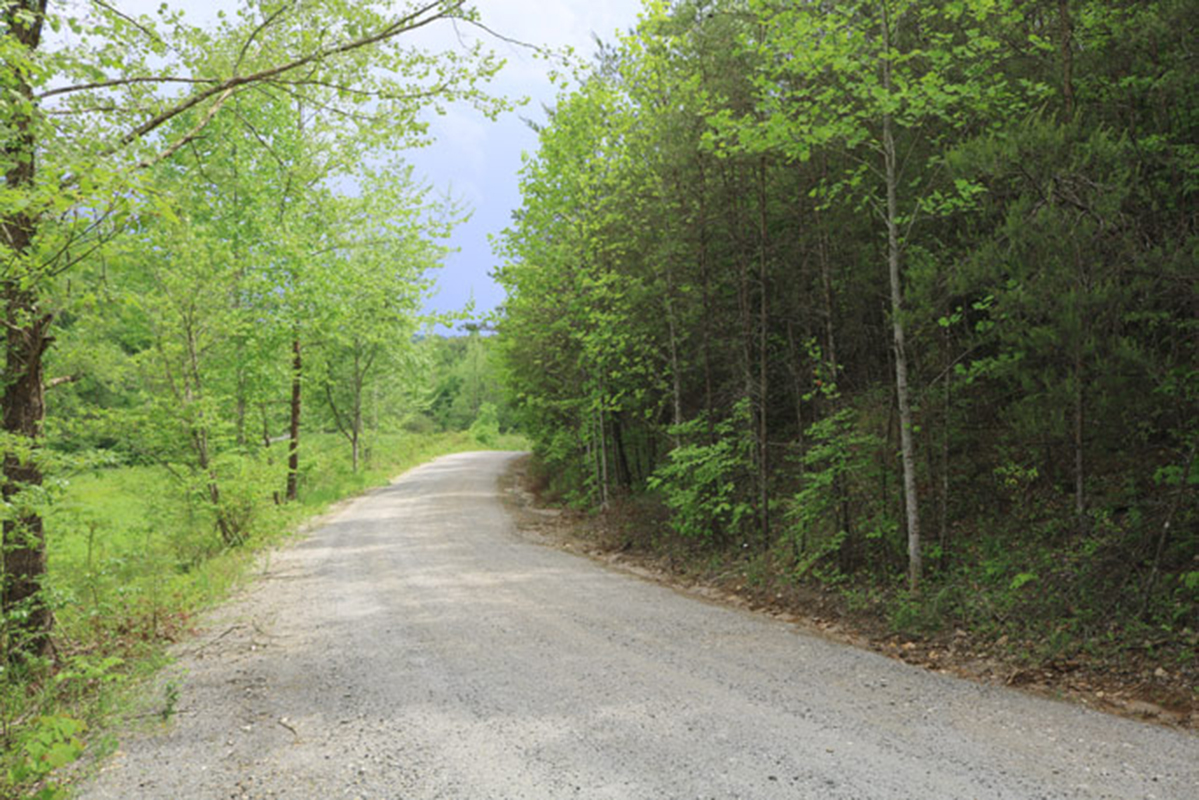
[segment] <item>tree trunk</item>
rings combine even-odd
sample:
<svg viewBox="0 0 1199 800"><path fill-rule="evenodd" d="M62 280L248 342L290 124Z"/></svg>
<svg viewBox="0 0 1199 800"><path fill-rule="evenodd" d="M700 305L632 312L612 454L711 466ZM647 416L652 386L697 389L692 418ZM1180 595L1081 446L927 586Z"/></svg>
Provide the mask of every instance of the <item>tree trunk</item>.
<svg viewBox="0 0 1199 800"><path fill-rule="evenodd" d="M48 652L54 616L39 594L46 569L46 550L43 520L37 512L24 507L20 495L41 486L44 479L37 458L45 413L43 356L53 341L48 331L54 318L40 307L36 286L37 275L21 271L22 261L29 256L38 221L27 212L19 212L0 220L0 241L10 254L9 278L2 286L6 328L2 410L4 431L14 439L3 455L3 498L17 514L5 521L0 539L0 613L10 626L5 644L9 661L19 654L42 655ZM4 175L6 189L19 193L32 191L36 172L36 145L33 129L33 92L25 73L18 70L13 73L13 92L23 100L10 106L7 135L3 143L4 158L10 165ZM2 18L8 36L30 53L38 49L48 0L26 0L5 3Z"/></svg>
<svg viewBox="0 0 1199 800"><path fill-rule="evenodd" d="M1073 60L1072 40L1073 36L1073 27L1069 7L1069 0L1059 0L1058 6L1059 10L1060 45L1059 49L1061 62L1063 102L1066 120L1072 119L1074 111Z"/></svg>
<svg viewBox="0 0 1199 800"><path fill-rule="evenodd" d="M362 425L361 400L360 401L361 391L358 387L355 394L355 406L352 418L351 427L352 463L352 471L356 473L360 468L360 445Z"/></svg>
<svg viewBox="0 0 1199 800"><path fill-rule="evenodd" d="M613 415L612 421L613 443L616 459L617 485L626 490L631 490L634 478L627 454L623 429L622 417L619 413Z"/></svg>
<svg viewBox="0 0 1199 800"><path fill-rule="evenodd" d="M702 287L702 307L701 322L704 377L705 416L709 444L714 440L714 399L711 343L712 297L710 269L707 212L707 174L700 163L699 216L699 263Z"/></svg>
<svg viewBox="0 0 1199 800"><path fill-rule="evenodd" d="M948 527L949 511L948 500L950 493L950 435L952 416L952 370L950 362L950 350L948 329L943 329L943 335L945 358L943 397L942 434L941 439L940 487L941 491L938 538L941 563L946 563L948 558Z"/></svg>
<svg viewBox="0 0 1199 800"><path fill-rule="evenodd" d="M805 371L802 366L804 359L798 348L791 319L787 319L788 351L794 396L794 410L797 428L795 445L797 456L798 479L800 487L806 484L807 469L804 457L807 451L806 428L803 406L805 392L803 381ZM800 538L792 540L795 558L797 563L806 550L806 526L800 526Z"/></svg>
<svg viewBox="0 0 1199 800"><path fill-rule="evenodd" d="M1085 404L1084 390L1085 370L1081 341L1076 346L1074 358L1073 434L1075 495L1075 511L1079 534L1083 533L1086 526L1087 507L1085 489L1085 460L1084 456Z"/></svg>
<svg viewBox="0 0 1199 800"><path fill-rule="evenodd" d="M803 383L804 371L802 367L803 357L799 350L795 336L792 321L788 318L787 323L788 358L793 385L794 401L794 410L797 428L797 444L800 457L806 451L805 436L805 423L803 409L803 400L806 392ZM801 458L799 462L800 478L804 473L804 464Z"/></svg>
<svg viewBox="0 0 1199 800"><path fill-rule="evenodd" d="M825 328L826 351L825 355L831 372L831 378L835 383L838 379L838 364L835 331L835 322L833 288L830 260L828 250L828 233L818 207L814 213L818 230L818 251L821 269L821 276L824 324ZM827 162L823 162L822 170L827 178Z"/></svg>
<svg viewBox="0 0 1199 800"><path fill-rule="evenodd" d="M591 464L594 482L598 491L601 481L601 476L598 451L595 442L593 421L588 414L587 424L591 429L585 437L585 445L587 453L587 459Z"/></svg>
<svg viewBox="0 0 1199 800"><path fill-rule="evenodd" d="M9 645L9 657L19 653L42 655L48 651L53 615L51 609L41 601L40 590L47 566L45 535L42 516L24 505L22 494L42 486L43 476L38 462L44 413L43 354L52 341L48 334L51 317L40 313L31 294L10 285L5 287L7 321L22 320L22 324L9 329L6 340L5 374L9 377L3 393L3 421L5 433L15 437L17 447L28 452L6 451L3 460L3 499L17 514L4 522L1 553L3 562L2 591L2 613L12 626Z"/></svg>
<svg viewBox="0 0 1199 800"><path fill-rule="evenodd" d="M919 515L912 413L910 399L903 316L903 296L900 267L897 155L891 114L883 113L883 151L885 166L886 198L886 223L888 238L888 266L891 301L891 311L895 350L896 391L900 425L901 452L908 541L909 571L909 589L914 592L918 590L922 574ZM890 21L883 4L883 31L884 47L887 53L882 60L882 80L884 93L891 93L890 38Z"/></svg>
<svg viewBox="0 0 1199 800"><path fill-rule="evenodd" d="M609 482L608 459L606 436L606 424L602 405L597 414L597 426L599 437L600 479L600 491L601 509L606 511L609 507Z"/></svg>
<svg viewBox="0 0 1199 800"><path fill-rule="evenodd" d="M669 337L669 352L672 381L672 428L676 429L670 434L674 449L680 448L681 444L677 429L682 423L682 390L679 359L678 354L678 341L674 311L674 303L669 295L665 303Z"/></svg>
<svg viewBox="0 0 1199 800"><path fill-rule="evenodd" d="M236 425L236 441L239 447L245 447L248 442L246 430L247 413L248 405L246 395L246 381L244 371L241 366L243 362L242 347L239 342L238 349L239 366L237 370L236 405L235 413Z"/></svg>
<svg viewBox="0 0 1199 800"><path fill-rule="evenodd" d="M828 379L838 391L831 402L833 413L836 413L840 375L835 330L835 311L831 261L829 254L829 238L827 229L818 204L815 210L815 219L817 226L817 234L818 254L820 262L824 328L825 328L825 351L823 355L828 371ZM833 490L837 500L838 529L846 532L847 541L851 541L852 521L849 496L842 471L838 470L834 475ZM821 170L823 176L827 178L828 167L826 158L822 158Z"/></svg>
<svg viewBox="0 0 1199 800"><path fill-rule="evenodd" d="M1079 281L1075 292L1074 310L1078 328L1073 355L1073 427L1072 436L1074 471L1074 492L1076 524L1079 535L1085 534L1088 527L1086 490L1085 433L1086 361L1085 348L1089 333L1089 321L1087 304L1084 300L1093 288L1087 272L1087 266L1076 244L1074 250L1074 259Z"/></svg>
<svg viewBox="0 0 1199 800"><path fill-rule="evenodd" d="M222 508L218 474L212 464L208 443L208 434L202 411L192 431L192 444L196 457L199 470L205 476L206 488L217 526L223 542L231 547L241 542L240 532L231 525L224 509ZM194 397L202 397L197 381ZM187 395L189 402L193 399L192 389L188 388Z"/></svg>
<svg viewBox="0 0 1199 800"><path fill-rule="evenodd" d="M350 416L350 437L352 449L352 472L358 472L361 464L361 436L363 428L363 389L366 375L373 361L373 356L368 356L364 367L362 363L362 345L355 339L352 376L352 406Z"/></svg>
<svg viewBox="0 0 1199 800"><path fill-rule="evenodd" d="M268 407L265 403L259 405L262 422L262 444L264 449L271 449L272 440Z"/></svg>
<svg viewBox="0 0 1199 800"><path fill-rule="evenodd" d="M768 328L769 318L768 271L768 250L769 238L767 218L766 162L764 156L759 163L758 187L759 237L759 307L758 354L759 366L758 465L760 527L763 547L768 548L770 543L771 525L769 498L769 466L768 420L769 392Z"/></svg>
<svg viewBox="0 0 1199 800"><path fill-rule="evenodd" d="M297 328L293 343L292 386L290 408L289 449L286 500L292 503L298 499L299 446L302 403L302 383L303 367L301 342Z"/></svg>
<svg viewBox="0 0 1199 800"><path fill-rule="evenodd" d="M214 510L217 528L225 545L234 546L242 542L241 533L230 524L229 519L221 503L221 496L217 474L213 469L207 468L207 484L209 499Z"/></svg>

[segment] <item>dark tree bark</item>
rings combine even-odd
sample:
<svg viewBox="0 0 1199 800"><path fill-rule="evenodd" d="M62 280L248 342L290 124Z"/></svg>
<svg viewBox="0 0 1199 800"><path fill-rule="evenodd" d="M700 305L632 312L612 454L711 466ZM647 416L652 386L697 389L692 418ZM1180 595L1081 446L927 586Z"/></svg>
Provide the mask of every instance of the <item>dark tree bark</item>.
<svg viewBox="0 0 1199 800"><path fill-rule="evenodd" d="M769 298L768 279L769 243L766 174L766 158L760 160L758 172L759 258L758 361L759 370L758 383L759 405L757 439L758 447L759 519L763 549L770 546L771 525L769 497L769 476L770 466L768 437L769 379L768 341L769 335Z"/></svg>
<svg viewBox="0 0 1199 800"><path fill-rule="evenodd" d="M44 391L43 356L53 340L48 333L54 317L42 308L35 281L18 266L17 273L2 284L6 332L3 393L0 403L5 433L14 438L3 456L3 499L16 507L16 518L5 521L0 552L4 571L0 577L0 611L11 623L7 654L10 659L20 653L41 655L48 651L53 621L52 610L41 601L39 590L47 567L43 520L37 512L23 508L19 496L26 490L41 486L44 478L37 460L44 417ZM3 148L10 166L4 176L6 188L17 191L33 189L36 171L32 88L23 72L13 69L14 93L25 102L12 104L10 127ZM4 4L3 21L6 31L20 46L31 52L38 49L48 0L23 0ZM22 212L0 219L0 236L17 264L30 254L38 222L30 213ZM9 616L19 608L26 612L22 617Z"/></svg>
<svg viewBox="0 0 1199 800"><path fill-rule="evenodd" d="M33 295L9 285L5 287L6 319L10 325L6 342L5 383L2 403L4 432L14 438L26 452L6 451L3 460L3 499L16 510L16 518L6 520L3 526L3 555L2 610L6 618L19 608L25 611L9 643L11 657L19 651L39 656L47 651L53 623L53 611L40 600L40 590L47 564L43 520L38 512L24 509L20 494L43 484L43 477L38 458L44 413L44 393L42 355L51 342L48 332L52 317L40 315ZM23 324L12 324L22 318Z"/></svg>
<svg viewBox="0 0 1199 800"><path fill-rule="evenodd" d="M288 468L286 491L286 501L291 502L298 500L299 447L302 404L302 386L303 364L301 342L297 331L293 341L292 387L291 391Z"/></svg>
<svg viewBox="0 0 1199 800"><path fill-rule="evenodd" d="M1061 61L1063 102L1065 115L1067 120L1073 117L1075 101L1073 78L1073 25L1070 14L1069 0L1059 0L1058 9L1060 36L1059 52Z"/></svg>
<svg viewBox="0 0 1199 800"><path fill-rule="evenodd" d="M622 489L627 490L632 488L634 477L630 467L625 441L623 421L623 415L618 413L613 415L612 427L614 448L616 457L617 483Z"/></svg>

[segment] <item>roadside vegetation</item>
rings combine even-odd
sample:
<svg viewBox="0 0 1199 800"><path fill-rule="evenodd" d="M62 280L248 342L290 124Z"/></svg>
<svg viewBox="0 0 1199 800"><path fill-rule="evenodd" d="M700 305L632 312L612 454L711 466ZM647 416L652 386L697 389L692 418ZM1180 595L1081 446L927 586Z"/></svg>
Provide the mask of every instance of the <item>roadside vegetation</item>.
<svg viewBox="0 0 1199 800"><path fill-rule="evenodd" d="M169 462L156 462L138 455L133 436L102 446L67 451L62 441L50 439L45 521L50 531L45 594L56 623L52 649L43 657L0 666L1 797L35 790L41 798L59 797L59 790L47 778L53 770L75 760L87 748L107 747L102 731L130 709L128 689L167 661L167 647L191 634L201 612L224 599L248 578L262 551L278 545L334 503L385 484L404 471L445 454L489 449L521 450L528 442L505 423L512 414L496 378L494 341L475 330L467 336L426 335L411 344L416 366L406 375L404 400L392 398L388 415L369 415L361 432L357 464L346 433L337 430L330 407L315 409L319 429L306 433L295 502L282 501L289 476L289 447L285 436L224 454L218 467L223 483L220 508L213 506L206 479ZM136 713L170 719L173 700L167 696L136 704ZM217 522L218 512L240 532L237 543L226 541Z"/></svg>
<svg viewBox="0 0 1199 800"><path fill-rule="evenodd" d="M263 550L280 544L306 521L324 512L331 504L387 482L408 469L445 454L523 444L519 437L508 435L486 444L466 431L422 433L400 432L375 435L367 458L357 471L341 436L336 433L314 433L305 447L310 466L301 477L298 503L277 504L271 500L272 489L284 483L287 469L284 448L267 449L241 464L236 500L243 515L244 545L231 548L221 541L203 497L187 497L170 471L159 465L105 466L61 476L56 488L57 496L45 519L56 533L50 540L47 590L57 622L53 653L41 662L3 672L3 704L0 708L0 740L4 745L0 797L36 788L41 797L57 797L57 789L41 782L52 770L76 759L85 749L106 746L96 735L131 708L127 689L166 662L168 646L188 636L198 622L197 616L244 583ZM170 695L135 704L137 713L168 719L174 711Z"/></svg>
<svg viewBox="0 0 1199 800"><path fill-rule="evenodd" d="M836 602L873 619L909 643L968 637L974 651L1001 651L1031 668L1083 674L1119 673L1162 702L1194 709L1199 673L1199 357L1198 73L1191 65L1195 4L1181 0L796 3L654 0L637 26L604 49L576 88L563 92L522 175L524 204L499 246L509 300L499 334L547 497L600 514L614 548L645 552L676 569L774 596Z"/></svg>
<svg viewBox="0 0 1199 800"><path fill-rule="evenodd" d="M91 425L74 416L73 436L47 440L44 518L49 531L43 595L56 623L50 650L39 658L27 656L0 667L0 797L30 792L47 799L61 795L49 775L89 749L108 747L101 731L129 710L128 689L166 662L168 646L188 636L198 622L197 616L244 583L262 552L281 543L332 504L385 484L406 470L445 454L487 449L520 450L528 443L507 425L512 414L496 378L494 341L475 330L468 336L427 335L399 345L411 350L412 365L403 375L401 394L371 391L380 408L365 414L356 455L350 437L338 427L328 400L309 411L316 429L306 428L294 501L284 501L291 474L289 440L285 435L221 449L214 468L222 486L219 506L209 492L211 474L168 459L147 458L136 428L107 440L104 409L69 391L59 395L82 415L96 415ZM170 695L137 704L137 713L169 719L174 709ZM218 519L239 533L235 542L226 539ZM175 442L175 453L187 453L186 442Z"/></svg>
<svg viewBox="0 0 1199 800"><path fill-rule="evenodd" d="M438 454L516 445L490 377L491 347L479 334L462 347L433 334L459 318L424 313L434 273L448 253L447 238L467 212L426 185L396 154L427 141L425 116L456 102L492 119L512 106L486 88L503 63L479 39L442 54L413 41L417 31L441 27L482 31L477 13L461 0L427 3L247 3L203 29L166 6L133 17L113 4L17 0L0 7L0 297L5 328L0 402L3 457L0 560L0 795L58 796L45 775L78 755L115 687L157 663L165 645L189 630L194 614L234 587L258 552L322 509Z"/></svg>

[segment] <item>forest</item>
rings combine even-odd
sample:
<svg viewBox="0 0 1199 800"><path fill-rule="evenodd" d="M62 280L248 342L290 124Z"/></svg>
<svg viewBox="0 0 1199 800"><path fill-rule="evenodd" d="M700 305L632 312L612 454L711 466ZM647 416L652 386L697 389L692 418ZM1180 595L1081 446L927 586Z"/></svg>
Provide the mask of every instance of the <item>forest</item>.
<svg viewBox="0 0 1199 800"><path fill-rule="evenodd" d="M803 585L874 613L908 636L956 631L1003 644L1035 663L1071 663L1081 655L1158 654L1164 670L1193 670L1199 626L1199 268L1199 78L1193 46L1199 13L1191 0L1025 0L777 2L773 0L646 1L639 25L603 48L581 85L561 94L521 175L523 204L501 241L499 279L509 293L499 331L511 386L549 496L609 516L624 549L638 550L769 593Z"/></svg>

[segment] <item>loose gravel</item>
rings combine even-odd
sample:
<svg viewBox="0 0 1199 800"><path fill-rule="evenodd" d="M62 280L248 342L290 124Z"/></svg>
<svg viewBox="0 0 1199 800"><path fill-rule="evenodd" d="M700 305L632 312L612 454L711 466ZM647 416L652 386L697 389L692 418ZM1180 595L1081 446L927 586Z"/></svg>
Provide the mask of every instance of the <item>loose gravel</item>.
<svg viewBox="0 0 1199 800"><path fill-rule="evenodd" d="M275 554L253 588L211 618L206 633L186 646L176 668L146 693L158 697L170 681L179 688L171 723L124 735L120 747L77 792L90 800L105 798L530 798L870 798L1150 798L1199 799L1199 737L933 673L804 633L790 624L704 602L519 537L497 496L496 480L516 454L478 453L444 457L351 504L305 539Z"/></svg>

